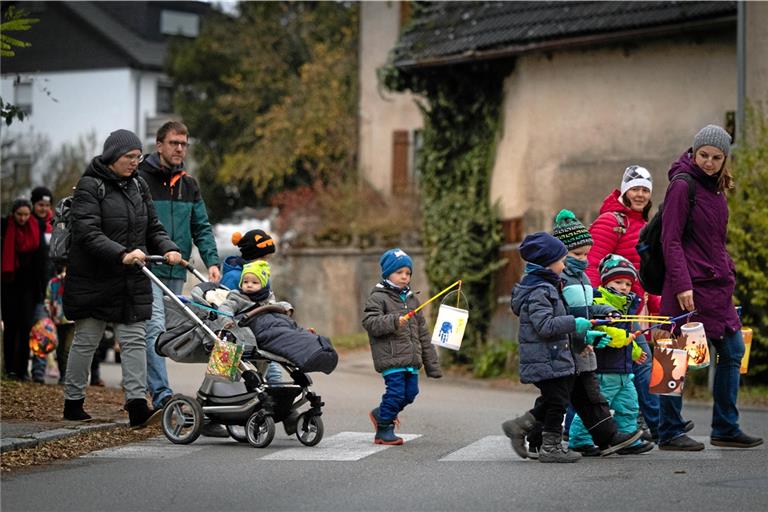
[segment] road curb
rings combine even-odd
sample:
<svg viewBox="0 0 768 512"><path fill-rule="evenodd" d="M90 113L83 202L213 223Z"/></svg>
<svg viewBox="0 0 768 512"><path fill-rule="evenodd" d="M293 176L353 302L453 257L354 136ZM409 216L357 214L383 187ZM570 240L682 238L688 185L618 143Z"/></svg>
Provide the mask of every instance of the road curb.
<svg viewBox="0 0 768 512"><path fill-rule="evenodd" d="M103 430L108 430L122 426L126 426L127 422L111 422L109 423L86 424L68 428L59 428L51 430L39 432L17 437L3 438L0 445L0 453L5 453L25 448L31 448L49 442L75 436L82 433Z"/></svg>

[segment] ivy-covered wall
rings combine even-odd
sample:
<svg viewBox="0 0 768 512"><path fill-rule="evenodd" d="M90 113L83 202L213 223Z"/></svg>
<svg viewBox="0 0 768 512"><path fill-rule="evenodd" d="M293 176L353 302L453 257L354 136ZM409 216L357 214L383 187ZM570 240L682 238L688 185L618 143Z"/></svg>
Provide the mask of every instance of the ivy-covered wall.
<svg viewBox="0 0 768 512"><path fill-rule="evenodd" d="M463 290L469 302L470 318L460 355L465 360L474 358L484 345L494 306L492 273L504 263L498 259L502 238L497 207L490 202L490 183L500 123L500 108L503 96L503 72L454 67L444 73L426 75L408 74L391 66L380 70L383 83L391 91L411 91L426 99L420 105L424 118L423 144L417 164L420 175L420 190L422 202L423 237L428 277L433 294L459 279L463 280Z"/></svg>

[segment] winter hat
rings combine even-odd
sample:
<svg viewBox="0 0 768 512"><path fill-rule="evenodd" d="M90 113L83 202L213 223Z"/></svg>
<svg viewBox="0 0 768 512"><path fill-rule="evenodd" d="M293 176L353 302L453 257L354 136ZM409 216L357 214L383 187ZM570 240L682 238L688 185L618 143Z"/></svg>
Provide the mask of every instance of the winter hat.
<svg viewBox="0 0 768 512"><path fill-rule="evenodd" d="M43 186L38 186L32 190L31 195L31 203L34 204L38 202L43 200L51 203L53 199L53 195L49 189Z"/></svg>
<svg viewBox="0 0 768 512"><path fill-rule="evenodd" d="M729 153L731 142L731 138L727 131L720 126L709 124L703 128L695 135L692 148L694 155L701 146L712 146L718 148L727 156Z"/></svg>
<svg viewBox="0 0 768 512"><path fill-rule="evenodd" d="M236 231L232 236L231 240L234 245L240 248L241 256L247 261L255 260L276 252L274 241L269 234L260 229L255 229L247 232L243 235Z"/></svg>
<svg viewBox="0 0 768 512"><path fill-rule="evenodd" d="M602 285L604 286L611 281L621 278L627 278L634 283L638 278L637 272L633 264L625 258L616 254L607 254L600 262L598 268L600 275Z"/></svg>
<svg viewBox="0 0 768 512"><path fill-rule="evenodd" d="M401 249L395 248L385 252L380 259L381 273L382 278L386 279L393 273L401 268L406 267L413 271L413 263L411 257Z"/></svg>
<svg viewBox="0 0 768 512"><path fill-rule="evenodd" d="M123 129L119 129L111 133L104 143L101 157L101 161L106 165L111 164L130 151L137 149L141 151L143 147L141 140L131 131Z"/></svg>
<svg viewBox="0 0 768 512"><path fill-rule="evenodd" d="M243 268L240 279L239 286L242 287L243 279L246 274L253 274L258 277L262 288L266 288L268 282L269 282L271 270L268 262L261 260L257 260L248 263L243 266Z"/></svg>
<svg viewBox="0 0 768 512"><path fill-rule="evenodd" d="M646 168L636 165L631 165L625 169L620 189L621 196L623 196L626 191L634 187L641 186L647 188L652 192L652 177L650 173Z"/></svg>
<svg viewBox="0 0 768 512"><path fill-rule="evenodd" d="M546 232L537 232L525 237L519 248L520 254L523 260L545 267L563 258L567 254L568 250L562 241Z"/></svg>
<svg viewBox="0 0 768 512"><path fill-rule="evenodd" d="M564 209L557 214L554 222L552 234L566 245L568 250L572 250L584 246L593 245L593 240L589 232L570 210Z"/></svg>

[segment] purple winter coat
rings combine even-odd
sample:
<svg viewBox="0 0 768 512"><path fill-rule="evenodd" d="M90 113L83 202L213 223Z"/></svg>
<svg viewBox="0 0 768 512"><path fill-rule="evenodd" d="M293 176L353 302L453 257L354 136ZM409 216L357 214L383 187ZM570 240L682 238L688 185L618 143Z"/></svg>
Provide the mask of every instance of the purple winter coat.
<svg viewBox="0 0 768 512"><path fill-rule="evenodd" d="M735 269L726 247L726 235L729 213L725 194L717 189L717 176L709 176L697 166L688 149L671 167L668 173L669 179L680 173L687 173L693 177L696 184L695 206L690 217L689 235L683 236L689 213L688 184L679 178L670 184L666 193L662 226L662 242L666 271L661 303L661 314L675 316L682 314L676 296L680 292L693 289L696 313L690 320L703 322L708 338L721 338L727 333L733 333L741 327L732 299L735 287Z"/></svg>

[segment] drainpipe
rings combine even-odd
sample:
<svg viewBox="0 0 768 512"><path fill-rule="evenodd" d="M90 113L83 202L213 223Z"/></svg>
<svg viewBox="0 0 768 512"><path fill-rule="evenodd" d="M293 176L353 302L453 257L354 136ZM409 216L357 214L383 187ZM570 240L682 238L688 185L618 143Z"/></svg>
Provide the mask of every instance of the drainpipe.
<svg viewBox="0 0 768 512"><path fill-rule="evenodd" d="M740 144L744 135L745 125L746 80L746 29L745 25L746 19L746 6L744 0L737 2L737 107L735 133L736 145Z"/></svg>
<svg viewBox="0 0 768 512"><path fill-rule="evenodd" d="M135 132L142 142L144 139L143 133L141 133L140 126L140 97L141 75L141 71L135 70L137 71L132 71L135 75L135 87L134 110L134 134ZM143 147L142 150L143 153Z"/></svg>

